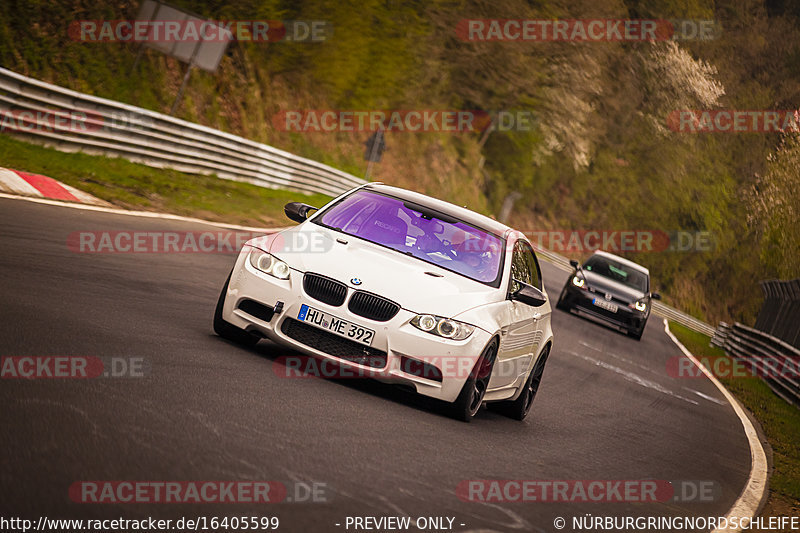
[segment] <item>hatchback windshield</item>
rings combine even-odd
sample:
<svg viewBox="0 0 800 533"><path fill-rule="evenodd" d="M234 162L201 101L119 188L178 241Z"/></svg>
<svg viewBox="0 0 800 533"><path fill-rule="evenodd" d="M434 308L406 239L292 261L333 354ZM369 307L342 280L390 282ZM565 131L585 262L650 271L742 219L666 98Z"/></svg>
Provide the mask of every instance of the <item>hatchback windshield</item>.
<svg viewBox="0 0 800 533"><path fill-rule="evenodd" d="M644 272L632 267L602 256L593 256L588 259L583 268L586 270L626 285L641 292L645 292L649 291L647 275Z"/></svg>
<svg viewBox="0 0 800 533"><path fill-rule="evenodd" d="M382 194L362 189L344 198L314 218L314 223L348 234L411 256L491 286L499 286L503 262L504 240L493 234L420 205Z"/></svg>

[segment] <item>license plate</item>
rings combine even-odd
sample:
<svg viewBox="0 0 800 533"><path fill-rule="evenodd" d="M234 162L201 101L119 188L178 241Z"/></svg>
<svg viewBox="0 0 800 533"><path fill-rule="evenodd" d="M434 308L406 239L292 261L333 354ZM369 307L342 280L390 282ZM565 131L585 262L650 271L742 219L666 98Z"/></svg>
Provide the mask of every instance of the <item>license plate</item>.
<svg viewBox="0 0 800 533"><path fill-rule="evenodd" d="M610 303L606 301L595 298L591 302L596 306L602 308L614 313L618 312L618 307L616 304Z"/></svg>
<svg viewBox="0 0 800 533"><path fill-rule="evenodd" d="M298 320L305 322L367 346L371 345L374 339L375 331L332 315L323 312L307 305L303 304L298 314Z"/></svg>

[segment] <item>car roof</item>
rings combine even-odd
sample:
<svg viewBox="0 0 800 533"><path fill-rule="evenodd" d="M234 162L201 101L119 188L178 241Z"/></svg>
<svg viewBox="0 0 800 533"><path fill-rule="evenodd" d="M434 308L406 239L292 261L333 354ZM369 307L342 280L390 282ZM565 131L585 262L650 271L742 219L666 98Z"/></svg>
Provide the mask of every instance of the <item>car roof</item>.
<svg viewBox="0 0 800 533"><path fill-rule="evenodd" d="M510 227L484 215L475 212L467 208L463 207L416 192L380 183L375 182L364 185L363 189L384 193L392 196L428 207L443 214L452 216L477 227L488 231L502 237L512 230Z"/></svg>
<svg viewBox="0 0 800 533"><path fill-rule="evenodd" d="M616 261L632 268L634 268L648 275L649 277L649 270L645 267L634 262L619 256L600 250L594 252L593 256L599 256L608 258Z"/></svg>

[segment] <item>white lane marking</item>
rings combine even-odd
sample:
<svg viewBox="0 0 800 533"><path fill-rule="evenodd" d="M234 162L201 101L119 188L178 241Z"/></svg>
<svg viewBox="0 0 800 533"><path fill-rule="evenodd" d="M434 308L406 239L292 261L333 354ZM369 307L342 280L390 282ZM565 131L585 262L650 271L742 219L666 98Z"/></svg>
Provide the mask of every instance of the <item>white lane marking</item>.
<svg viewBox="0 0 800 533"><path fill-rule="evenodd" d="M181 221L204 224L228 229L252 231L257 232L278 232L288 227L274 228L262 228L208 221L195 218L176 215L153 212L141 211L132 211L120 209L82 204L65 202L43 198L35 198L31 197L14 195L0 192L0 198L12 199L62 207L84 210L131 216Z"/></svg>
<svg viewBox="0 0 800 533"><path fill-rule="evenodd" d="M42 193L16 173L8 169L0 167L0 190L5 190L12 193L38 197L43 197Z"/></svg>
<svg viewBox="0 0 800 533"><path fill-rule="evenodd" d="M665 331L670 338L680 349L708 378L720 391L731 405L742 424L751 450L751 469L749 478L741 494L727 514L726 518L738 517L739 524L745 518L754 518L767 489L767 479L768 467L766 455L753 425L740 404L715 376L682 345L669 329L668 321L664 318L664 325ZM742 531L742 527L723 529L717 528L712 533L730 532L735 533Z"/></svg>
<svg viewBox="0 0 800 533"><path fill-rule="evenodd" d="M579 344L583 346L602 353L604 351L603 350L587 343L586 342L581 340L580 342L579 340Z"/></svg>
<svg viewBox="0 0 800 533"><path fill-rule="evenodd" d="M622 376L628 381L687 402L695 405L699 405L698 401L677 394L670 390L653 381L645 379L638 375L615 366L603 361L578 353L567 350L566 352L593 363L597 366L610 370Z"/></svg>
<svg viewBox="0 0 800 533"><path fill-rule="evenodd" d="M609 351L604 351L600 349L588 344L583 341L579 341L579 344L585 347L595 350L604 354L620 360L656 375L660 376L663 375L655 371L647 366L637 362L631 360L627 358Z"/></svg>
<svg viewBox="0 0 800 533"><path fill-rule="evenodd" d="M718 404L720 405L724 405L728 402L723 401L711 396L707 395L696 390L685 387L681 387L685 390L693 393L703 398Z"/></svg>

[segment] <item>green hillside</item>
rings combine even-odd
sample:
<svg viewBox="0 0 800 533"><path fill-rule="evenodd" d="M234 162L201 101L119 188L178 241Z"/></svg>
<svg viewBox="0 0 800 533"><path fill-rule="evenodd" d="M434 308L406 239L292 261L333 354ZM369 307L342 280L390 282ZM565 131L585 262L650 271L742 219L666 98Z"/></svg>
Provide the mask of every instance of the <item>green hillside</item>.
<svg viewBox="0 0 800 533"><path fill-rule="evenodd" d="M362 176L365 132L284 132L275 127L274 116L286 110L521 110L534 116L533 127L522 131L466 132L389 132L386 151L372 178L429 193L495 216L514 201L509 223L523 230L647 230L711 234L714 246L700 251L625 254L652 269L656 287L668 295L668 301L711 322L721 319L751 322L762 300L757 280L800 276L800 143L796 133L690 133L672 130L667 119L675 111L704 109L785 110L800 107L800 7L787 0L700 0L464 1L400 2L388 0L293 2L277 0L246 0L229 7L222 2L175 0L173 4L217 20L325 20L334 28L330 38L317 43L238 42L230 48L217 75L194 71L177 115L309 157ZM78 42L68 36L70 21L134 19L139 6L105 1L6 1L0 4L0 64L6 68L71 88L168 113L183 76L185 66L154 51L144 51L134 70L139 46L130 43ZM715 39L651 42L467 42L455 30L462 19L714 19Z"/></svg>

